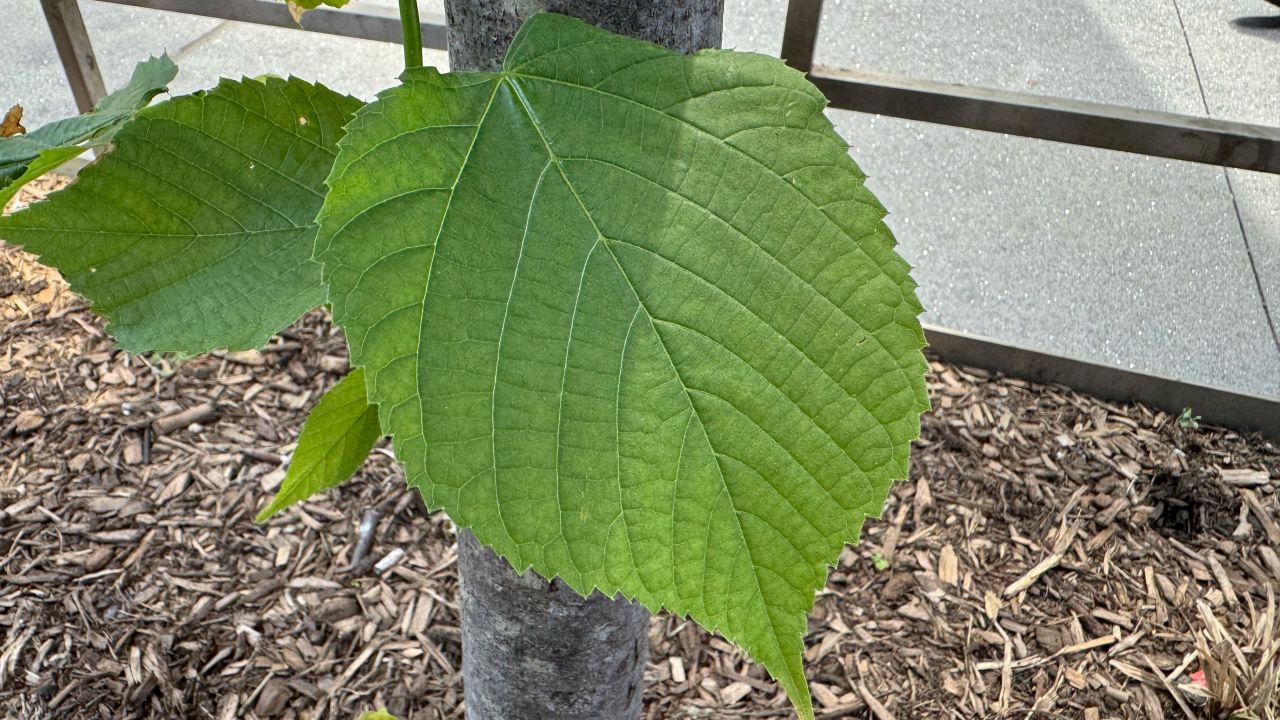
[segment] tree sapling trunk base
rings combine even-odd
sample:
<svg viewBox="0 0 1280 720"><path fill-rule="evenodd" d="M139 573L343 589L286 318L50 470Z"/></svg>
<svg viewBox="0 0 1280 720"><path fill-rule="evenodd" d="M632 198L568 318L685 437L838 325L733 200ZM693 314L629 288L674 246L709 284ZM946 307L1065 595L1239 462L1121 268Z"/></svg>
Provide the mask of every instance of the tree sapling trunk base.
<svg viewBox="0 0 1280 720"><path fill-rule="evenodd" d="M462 616L463 670L468 720L622 720L640 717L644 671L648 655L649 611L639 604L608 598L596 592L585 599L560 580L549 583L531 570L518 576L510 565L464 529L459 536L460 611Z"/></svg>

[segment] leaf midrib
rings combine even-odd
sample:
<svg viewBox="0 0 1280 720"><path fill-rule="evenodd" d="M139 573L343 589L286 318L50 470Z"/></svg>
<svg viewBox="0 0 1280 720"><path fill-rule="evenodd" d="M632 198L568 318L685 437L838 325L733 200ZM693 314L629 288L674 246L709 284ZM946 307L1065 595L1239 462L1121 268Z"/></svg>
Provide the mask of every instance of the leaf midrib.
<svg viewBox="0 0 1280 720"><path fill-rule="evenodd" d="M854 246L866 259L888 275L884 266L874 260L861 245L860 241L866 238L854 238L827 213L824 205L819 205L806 194L786 175L777 174L759 159L690 120L672 114L663 109L650 106L628 97L595 87L537 75L533 75L512 70L502 72L503 77L516 87L512 78L521 78L532 81L549 83L597 94L633 105L646 111L652 112L675 121L713 140L717 145L725 148L744 158L769 174L777 176L815 208L843 235L849 239ZM889 352L883 340L868 330L868 334L885 352ZM896 363L904 379L910 382L905 370L900 363ZM548 152L552 151L548 143ZM526 102L521 94L522 102ZM897 361L897 357L889 353Z"/></svg>
<svg viewBox="0 0 1280 720"><path fill-rule="evenodd" d="M527 115L531 124L545 148L549 161L555 165L565 185L596 232L598 242L605 247L636 300L637 304L648 321L660 347L684 393L691 412L702 428L702 434L708 449L716 459L716 466L724 495L728 500L733 518L738 531L740 547L745 551L750 562L758 600L765 609L764 615L768 620L776 651L784 661L788 654L781 648L780 634L768 609L769 605L765 600L759 573L761 566L756 563L743 527L718 454L711 443L706 424L693 401L691 391L677 367L658 331L652 314L645 305L623 265L611 247L611 242L601 230L576 189L568 177L559 158L550 145L532 107L519 84L514 79L519 73L504 72L498 83L507 83ZM706 587L704 583L702 605L706 608Z"/></svg>
<svg viewBox="0 0 1280 720"><path fill-rule="evenodd" d="M686 202L693 203L692 199L665 186L651 178L639 174L634 171L616 164L592 158L562 158L556 155L542 131L540 124L534 116L531 105L516 82L508 78L504 78L509 82L529 116L542 141L549 155L554 161L564 181L574 195L586 216L590 219L598 234L609 242L617 242L629 245L654 254L684 271L688 272L702 282L723 293L722 289L688 269L669 259L643 247L621 240L605 236L595 223L577 192L573 187L563 168L563 160L570 159L580 159L595 162L599 162L632 175L663 190L674 194ZM717 140L717 146L732 150L738 154L751 159L754 164L770 175L782 178L788 185L796 189L799 194L807 200L807 196L797 188L789 180L774 172L758 160L700 127L694 124L658 109L649 107L630 99L592 87L583 85L518 73L510 73L510 75L522 78L538 80L560 84L569 87L595 92L611 97L626 101L632 104L645 108L686 126L695 129L700 133ZM777 263L814 292L815 296L829 303L843 317L850 321L861 330L887 354L894 359L905 377L905 371L901 369L901 364L897 362L899 358L888 351L883 342L872 330L866 327L845 309L833 303L824 295L814 287L811 281L800 276L784 263ZM775 332L785 342L798 352L812 365L825 375L834 384L844 391L844 382L832 376L826 368L809 356L808 352L794 343L747 306L742 307ZM816 427L837 447L863 475L865 482L870 482L869 477L877 468L866 469L862 467L844 445L836 440L827 428L820 425L814 418L810 418ZM868 431L876 431L885 436L885 440L890 440L884 427L879 423L878 418L873 408L867 406L861 397L850 394L857 404L875 422L875 426ZM828 216L828 220L865 255L858 243L865 238L853 238L836 224ZM737 234L750 241L743 232L735 227L726 219L711 213L718 219ZM832 492L810 473L811 477L826 493L830 497ZM621 271L622 266L615 254L610 247L610 254L618 265ZM789 451L788 453L803 469L803 464ZM782 393L793 405L797 404L786 393ZM833 502L847 510L844 506L832 497ZM654 319L646 309L646 315L650 317L651 325ZM826 216L825 212L818 208L821 213ZM755 372L760 372L752 366ZM816 207L816 203L809 202Z"/></svg>

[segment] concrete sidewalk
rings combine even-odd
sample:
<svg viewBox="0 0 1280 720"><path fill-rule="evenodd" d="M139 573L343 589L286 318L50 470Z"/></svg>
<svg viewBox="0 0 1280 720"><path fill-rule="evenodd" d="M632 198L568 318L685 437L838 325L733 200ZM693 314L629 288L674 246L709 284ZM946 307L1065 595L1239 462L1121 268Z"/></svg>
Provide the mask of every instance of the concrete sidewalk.
<svg viewBox="0 0 1280 720"><path fill-rule="evenodd" d="M889 221L916 270L930 322L1089 360L1270 397L1280 397L1280 349L1274 323L1280 319L1280 177L856 114L839 112L832 115L891 215ZM1264 0L1069 0L1022 3L928 0L827 0L818 52L820 63L1280 126L1280 29L1259 29L1232 22L1240 16L1275 14ZM395 81L402 60L397 46L113 6L85 0L84 13L109 87L122 83L137 60L166 48L181 67L176 93L211 86L219 75L296 74L366 98ZM19 0L9 10L0 53L0 105L23 103L29 127L75 112L36 0ZM725 46L777 54L785 4L763 0L728 0ZM444 53L428 53L427 63L444 64Z"/></svg>

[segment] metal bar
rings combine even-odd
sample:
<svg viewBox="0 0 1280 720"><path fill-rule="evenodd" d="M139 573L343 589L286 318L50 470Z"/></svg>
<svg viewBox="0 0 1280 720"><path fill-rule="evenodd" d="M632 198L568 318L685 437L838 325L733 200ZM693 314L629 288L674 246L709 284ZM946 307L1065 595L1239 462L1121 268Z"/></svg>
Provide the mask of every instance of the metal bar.
<svg viewBox="0 0 1280 720"><path fill-rule="evenodd" d="M1258 432L1272 440L1280 440L1280 399L1258 397L1084 361L1003 343L987 338L947 329L926 325L925 330L931 353L948 362L976 367L1039 383L1064 385L1073 390L1120 402L1138 402L1177 415L1189 407L1207 423L1249 432Z"/></svg>
<svg viewBox="0 0 1280 720"><path fill-rule="evenodd" d="M402 43L402 31L397 8L353 1L340 10L323 6L306 12L298 24L288 12L286 3L276 0L96 0L107 3L189 14L291 29L297 29L369 40ZM422 30L423 47L440 50L446 49L447 38L444 17L428 13L423 15Z"/></svg>
<svg viewBox="0 0 1280 720"><path fill-rule="evenodd" d="M77 0L41 0L41 5L78 109L82 112L89 112L107 93Z"/></svg>
<svg viewBox="0 0 1280 720"><path fill-rule="evenodd" d="M813 65L817 37L821 20L822 0L789 0L780 57L790 66L808 74Z"/></svg>
<svg viewBox="0 0 1280 720"><path fill-rule="evenodd" d="M809 78L828 98L832 107L927 122L1167 158L1280 174L1280 128L1095 103L853 71L815 67Z"/></svg>

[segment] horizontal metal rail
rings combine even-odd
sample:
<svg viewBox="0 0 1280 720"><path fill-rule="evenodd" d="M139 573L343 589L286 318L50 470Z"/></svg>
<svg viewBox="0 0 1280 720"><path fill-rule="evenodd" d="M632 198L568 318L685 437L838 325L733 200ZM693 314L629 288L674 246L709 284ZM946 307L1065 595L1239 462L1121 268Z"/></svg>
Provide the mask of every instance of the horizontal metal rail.
<svg viewBox="0 0 1280 720"><path fill-rule="evenodd" d="M1046 96L815 66L815 52L823 0L790 0L784 32L783 57L791 66L806 72L834 108L952 126L1173 159L1280 174L1280 128Z"/></svg>
<svg viewBox="0 0 1280 720"><path fill-rule="evenodd" d="M1260 433L1268 438L1280 440L1280 400L1247 395L1216 387L1200 385L1071 358L949 329L926 325L925 330L930 354L948 362L975 367L1038 383L1064 385L1076 391L1120 402L1135 402L1176 415L1189 408L1206 423Z"/></svg>
<svg viewBox="0 0 1280 720"><path fill-rule="evenodd" d="M282 0L95 0L101 2L196 15L284 28L297 29L369 40L402 43L402 31L397 8L354 1L340 10L323 6L306 12L299 23L295 21ZM446 48L447 37L444 18L438 15L424 18L421 25L423 45L427 48L442 50Z"/></svg>
<svg viewBox="0 0 1280 720"><path fill-rule="evenodd" d="M861 72L814 67L808 78L828 97L831 107L900 118L1200 163L1280 174L1280 128L1082 101Z"/></svg>

